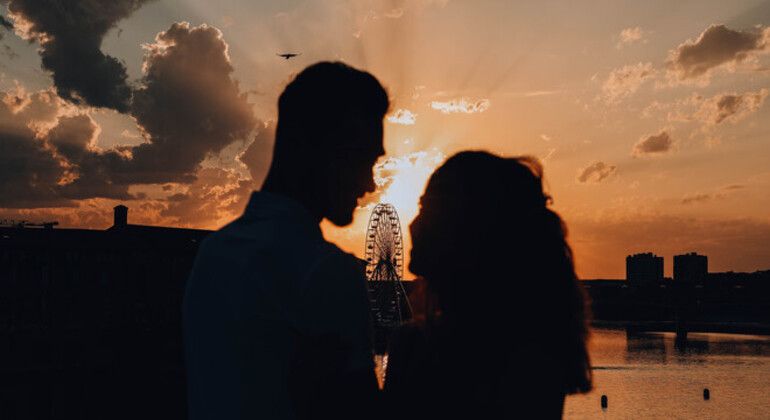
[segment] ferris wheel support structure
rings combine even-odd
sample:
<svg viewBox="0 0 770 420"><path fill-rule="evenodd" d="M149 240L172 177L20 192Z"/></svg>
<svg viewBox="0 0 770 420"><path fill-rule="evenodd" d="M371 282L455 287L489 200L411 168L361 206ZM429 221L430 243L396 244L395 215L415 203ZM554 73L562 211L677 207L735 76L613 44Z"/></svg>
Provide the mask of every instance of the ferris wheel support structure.
<svg viewBox="0 0 770 420"><path fill-rule="evenodd" d="M371 212L367 228L365 246L366 264L366 274L370 287L370 296L375 327L386 328L394 328L400 325L413 314L402 282L404 267L403 237L399 218L394 206L386 203L379 203Z"/></svg>

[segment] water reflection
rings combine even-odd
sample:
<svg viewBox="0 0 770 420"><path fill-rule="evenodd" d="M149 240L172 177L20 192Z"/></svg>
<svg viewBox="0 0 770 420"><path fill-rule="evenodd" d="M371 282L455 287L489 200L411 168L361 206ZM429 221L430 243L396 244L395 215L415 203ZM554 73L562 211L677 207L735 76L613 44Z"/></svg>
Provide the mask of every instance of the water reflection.
<svg viewBox="0 0 770 420"><path fill-rule="evenodd" d="M770 343L770 337L746 335L689 333L686 344L677 346L674 333L629 333L622 329L598 329L593 332L590 346L595 378L595 390L589 394L569 397L565 407L565 418L763 418L770 410ZM601 410L600 395L607 395L609 402L607 409ZM710 391L710 400L704 400L703 391L707 387Z"/></svg>

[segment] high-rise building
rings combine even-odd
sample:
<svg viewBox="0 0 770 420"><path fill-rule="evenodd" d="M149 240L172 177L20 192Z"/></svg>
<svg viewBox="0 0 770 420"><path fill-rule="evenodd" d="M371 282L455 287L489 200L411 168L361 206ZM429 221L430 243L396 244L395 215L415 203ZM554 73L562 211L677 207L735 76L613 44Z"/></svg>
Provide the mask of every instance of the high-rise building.
<svg viewBox="0 0 770 420"><path fill-rule="evenodd" d="M664 258L649 252L626 256L626 280L633 285L647 285L658 284L663 281L664 271Z"/></svg>
<svg viewBox="0 0 770 420"><path fill-rule="evenodd" d="M674 281L684 283L703 284L707 276L708 270L708 260L707 256L693 252L686 254L674 256Z"/></svg>

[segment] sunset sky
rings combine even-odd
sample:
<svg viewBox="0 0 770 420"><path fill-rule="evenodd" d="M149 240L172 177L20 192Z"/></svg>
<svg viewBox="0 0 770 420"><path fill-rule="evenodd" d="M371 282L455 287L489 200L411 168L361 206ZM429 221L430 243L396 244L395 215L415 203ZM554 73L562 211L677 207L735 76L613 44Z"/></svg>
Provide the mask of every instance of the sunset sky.
<svg viewBox="0 0 770 420"><path fill-rule="evenodd" d="M672 255L693 250L708 255L711 271L770 269L770 58L770 1L646 1L278 0L266 1L224 0L82 0L66 2L31 0L0 0L0 219L58 220L62 227L106 228L112 223L112 207L121 202L130 207L129 223L215 229L239 215L251 190L259 188L269 164L277 97L292 75L319 60L339 60L374 73L391 94L392 110L385 122L385 157L375 169L380 191L362 201L352 226L342 229L323 224L327 238L362 257L365 225L372 202L387 201L398 207L404 230L417 212L417 200L431 171L451 154L464 149L484 149L503 155L533 155L544 161L546 182L556 210L566 219L579 273L582 278L623 278L627 253L652 251L665 257L666 275L672 275ZM302 53L289 61L275 55L284 52Z"/></svg>

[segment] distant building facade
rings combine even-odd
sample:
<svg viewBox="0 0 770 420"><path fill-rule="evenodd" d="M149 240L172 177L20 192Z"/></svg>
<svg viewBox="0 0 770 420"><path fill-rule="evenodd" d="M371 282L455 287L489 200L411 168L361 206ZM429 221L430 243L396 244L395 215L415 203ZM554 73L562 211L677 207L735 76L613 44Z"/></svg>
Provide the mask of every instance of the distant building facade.
<svg viewBox="0 0 770 420"><path fill-rule="evenodd" d="M626 279L630 284L638 286L653 285L660 284L664 278L664 261L663 257L658 256L650 252L626 256Z"/></svg>
<svg viewBox="0 0 770 420"><path fill-rule="evenodd" d="M707 256L698 254L694 252L691 252L686 254L674 256L674 281L689 284L703 284L708 276L708 260Z"/></svg>

